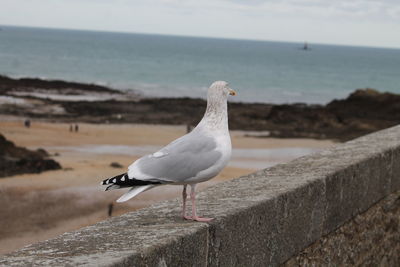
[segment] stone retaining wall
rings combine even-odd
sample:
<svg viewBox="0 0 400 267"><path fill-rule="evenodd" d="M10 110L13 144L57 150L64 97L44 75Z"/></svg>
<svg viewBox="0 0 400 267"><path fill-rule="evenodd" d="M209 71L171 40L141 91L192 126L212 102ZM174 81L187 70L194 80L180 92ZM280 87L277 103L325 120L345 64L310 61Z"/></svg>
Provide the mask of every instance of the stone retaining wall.
<svg viewBox="0 0 400 267"><path fill-rule="evenodd" d="M284 266L338 266L342 265L371 266L400 266L400 191L397 191L380 201L365 212L358 215L331 233L327 234L292 258L285 263Z"/></svg>

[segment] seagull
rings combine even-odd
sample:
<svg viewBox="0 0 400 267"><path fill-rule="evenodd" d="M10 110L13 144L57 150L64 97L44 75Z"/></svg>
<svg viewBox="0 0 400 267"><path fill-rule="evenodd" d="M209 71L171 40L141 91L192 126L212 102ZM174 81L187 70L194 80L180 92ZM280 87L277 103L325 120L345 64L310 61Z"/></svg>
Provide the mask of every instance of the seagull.
<svg viewBox="0 0 400 267"><path fill-rule="evenodd" d="M230 88L227 82L221 81L216 81L209 88L207 94L207 107L203 118L191 132L179 138L152 154L146 155L133 162L128 168L127 172L102 181L101 185L107 185L105 191L114 189L127 188L131 189L120 197L116 202L124 202L147 190L164 185L183 185L183 193L182 191L183 202L182 217L187 220L203 222L209 222L214 218L207 218L199 217L196 212L196 197L195 188L198 183L207 181L218 175L227 164L230 159L232 147L228 126L227 101L229 95L236 95L236 92ZM190 196L192 205L192 216L186 216L186 204L187 194L186 189L189 184L191 188Z"/></svg>

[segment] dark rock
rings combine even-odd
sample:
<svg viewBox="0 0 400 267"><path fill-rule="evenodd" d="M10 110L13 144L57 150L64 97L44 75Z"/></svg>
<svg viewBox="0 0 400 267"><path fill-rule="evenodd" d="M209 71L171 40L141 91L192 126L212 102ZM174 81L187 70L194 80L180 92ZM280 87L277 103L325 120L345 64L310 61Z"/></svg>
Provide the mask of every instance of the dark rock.
<svg viewBox="0 0 400 267"><path fill-rule="evenodd" d="M119 164L121 163L116 162L112 162L110 165L111 167L116 168L123 168L123 165Z"/></svg>
<svg viewBox="0 0 400 267"><path fill-rule="evenodd" d="M120 91L108 88L103 86L92 84L79 83L75 82L70 82L58 80L45 80L37 78L27 78L15 79L8 77L0 75L0 88L3 92L8 91L19 89L23 89L25 91L34 91L37 89L57 90L64 89L73 89L89 91L98 92L117 93L117 94L121 93Z"/></svg>
<svg viewBox="0 0 400 267"><path fill-rule="evenodd" d="M303 138L334 139L346 141L368 133L393 126L400 123L400 95L367 90L358 90L346 99L332 101L327 105L287 104L281 105L246 103L229 103L229 124L231 130L269 131L271 137L292 138L299 137ZM122 122L160 124L187 124L196 125L203 115L207 103L201 99L179 98L155 98L153 99L143 99L135 102L105 101L100 103L86 102L64 102L60 104L69 112L88 122L101 122L107 120L116 123ZM122 119L116 119L108 114L123 114Z"/></svg>
<svg viewBox="0 0 400 267"><path fill-rule="evenodd" d="M50 156L47 151L41 148L38 148L36 151L43 157L49 157Z"/></svg>
<svg viewBox="0 0 400 267"><path fill-rule="evenodd" d="M4 136L0 134L0 177L4 177L18 174L29 173L39 173L48 170L54 170L62 168L59 163L51 159L46 158L48 155L47 151L40 149L37 151L32 151L22 147L15 146L13 142L7 140Z"/></svg>

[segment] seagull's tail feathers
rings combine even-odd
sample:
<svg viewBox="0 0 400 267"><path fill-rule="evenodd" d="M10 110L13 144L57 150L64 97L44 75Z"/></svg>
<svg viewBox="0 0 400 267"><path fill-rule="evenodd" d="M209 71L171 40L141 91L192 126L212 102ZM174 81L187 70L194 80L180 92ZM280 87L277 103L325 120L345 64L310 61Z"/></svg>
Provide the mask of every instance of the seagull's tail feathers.
<svg viewBox="0 0 400 267"><path fill-rule="evenodd" d="M124 202L134 197L139 194L152 188L158 185L150 184L149 185L132 187L129 191L120 197L117 201L118 202Z"/></svg>

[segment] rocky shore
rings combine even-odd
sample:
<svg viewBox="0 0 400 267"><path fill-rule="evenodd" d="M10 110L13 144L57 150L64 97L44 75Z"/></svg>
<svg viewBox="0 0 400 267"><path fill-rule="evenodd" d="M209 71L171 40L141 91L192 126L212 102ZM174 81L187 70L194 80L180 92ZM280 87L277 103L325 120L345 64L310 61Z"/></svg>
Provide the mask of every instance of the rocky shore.
<svg viewBox="0 0 400 267"><path fill-rule="evenodd" d="M184 124L195 125L202 116L207 102L201 99L181 98L143 98L133 92L122 92L102 86L60 81L48 81L37 79L16 79L0 76L0 114L12 115L66 122L117 123L177 124ZM299 137L345 141L375 131L389 127L400 123L400 95L389 93L382 93L372 89L358 89L345 99L334 100L326 105L288 104L279 105L252 103L229 103L229 120L231 130L268 131L268 137L275 137L290 138Z"/></svg>
<svg viewBox="0 0 400 267"><path fill-rule="evenodd" d="M8 140L2 135L0 133L0 178L18 174L29 173L39 173L43 171L61 169L61 167L59 163L52 159L49 159L49 155L44 149L39 149L35 151L29 150L25 148L16 146L14 143Z"/></svg>

